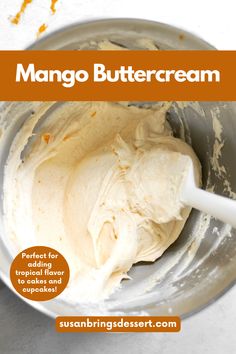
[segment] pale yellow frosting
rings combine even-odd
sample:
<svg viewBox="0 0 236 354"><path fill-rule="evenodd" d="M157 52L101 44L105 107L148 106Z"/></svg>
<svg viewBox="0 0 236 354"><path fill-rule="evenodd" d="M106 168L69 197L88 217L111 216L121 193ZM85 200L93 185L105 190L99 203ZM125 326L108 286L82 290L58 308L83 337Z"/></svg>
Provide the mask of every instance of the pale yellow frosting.
<svg viewBox="0 0 236 354"><path fill-rule="evenodd" d="M77 102L65 104L50 114L47 119L41 120L49 106L46 102L33 117L25 123L15 139L6 165L4 183L4 196L5 226L9 235L20 250L34 244L45 245L55 248L65 256L71 269L71 279L68 292L70 298L79 301L95 301L108 297L120 284L122 279L127 278L127 273L132 265L140 261L155 261L178 237L190 212L190 208L184 207L180 199L181 187L191 159L194 165L197 183L200 184L200 164L191 147L179 139L173 137L171 129L166 120L166 112L170 105L169 103L151 108L140 108L117 103L99 102Z"/></svg>

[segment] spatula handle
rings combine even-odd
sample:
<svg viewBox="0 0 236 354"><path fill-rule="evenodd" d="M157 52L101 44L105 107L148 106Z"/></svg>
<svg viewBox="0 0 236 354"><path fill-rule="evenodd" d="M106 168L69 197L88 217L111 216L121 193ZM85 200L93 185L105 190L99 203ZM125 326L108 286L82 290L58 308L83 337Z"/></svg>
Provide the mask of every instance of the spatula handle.
<svg viewBox="0 0 236 354"><path fill-rule="evenodd" d="M213 216L214 217L226 223L231 225L236 229L236 201L228 198L211 193L196 187L193 187L188 195L185 194L183 202L186 204Z"/></svg>

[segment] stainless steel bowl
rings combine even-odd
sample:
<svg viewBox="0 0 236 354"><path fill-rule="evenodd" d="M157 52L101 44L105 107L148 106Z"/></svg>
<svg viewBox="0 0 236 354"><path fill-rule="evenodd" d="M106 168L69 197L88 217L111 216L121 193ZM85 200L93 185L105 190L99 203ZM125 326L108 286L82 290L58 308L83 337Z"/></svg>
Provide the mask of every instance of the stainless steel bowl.
<svg viewBox="0 0 236 354"><path fill-rule="evenodd" d="M178 240L156 262L147 264L141 263L133 267L129 273L134 280L124 282L121 290L116 292L110 299L101 304L88 307L68 303L59 298L51 301L42 303L24 300L39 310L53 317L60 315L119 314L125 315L134 314L162 315L171 314L186 316L192 314L215 300L235 283L236 275L236 233L229 226L193 210ZM184 138L192 145L202 164L203 172L203 187L208 188L214 187L215 192L224 195L229 195L228 186L231 185L231 197L236 191L236 171L235 164L236 142L235 138L236 124L236 104L232 102L194 102L190 104L174 104L168 115L168 119L173 128L175 135ZM195 36L180 29L154 22L130 19L112 19L92 22L80 23L60 30L46 37L32 45L29 49L51 50L80 49L96 49L99 42L108 39L113 43L132 49L146 49L142 42L143 37L152 40L157 48L165 50L213 50L212 46ZM37 104L30 102L2 103L0 114L0 125L7 127L5 132L0 141L0 192L3 196L2 188L4 167L11 143L16 133L30 116L32 109L37 109ZM0 208L0 273L2 278L8 286L12 288L9 278L9 270L12 259L8 246L4 241L6 237L2 221L3 217L2 198ZM219 169L214 164L217 153L217 146L222 142L218 164L225 167L226 173L219 173ZM214 131L216 121L222 126L222 133Z"/></svg>

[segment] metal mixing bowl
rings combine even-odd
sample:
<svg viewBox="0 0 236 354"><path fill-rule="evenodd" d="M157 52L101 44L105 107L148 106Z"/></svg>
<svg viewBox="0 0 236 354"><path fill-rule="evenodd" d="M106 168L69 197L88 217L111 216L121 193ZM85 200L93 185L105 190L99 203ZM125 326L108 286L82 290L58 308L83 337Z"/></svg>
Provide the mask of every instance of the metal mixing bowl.
<svg viewBox="0 0 236 354"><path fill-rule="evenodd" d="M133 280L123 282L122 289L118 291L108 300L101 304L88 307L67 303L60 298L47 302L33 302L25 300L39 310L51 316L62 315L119 314L125 315L134 314L164 315L175 314L184 317L193 313L214 301L234 284L236 277L236 239L235 230L208 216L193 210L178 240L156 262L147 264L141 263L134 266L129 273ZM231 194L236 191L236 176L235 161L236 143L235 139L236 123L236 104L232 102L197 102L190 104L180 105L174 104L168 115L168 120L172 127L175 135L186 139L192 145L202 164L203 172L203 188L214 188L214 191L222 195L228 195L227 188L227 183L231 185L232 190ZM78 24L60 30L44 38L33 45L29 49L52 50L67 49L96 49L98 42L108 39L113 43L132 49L145 49L140 39L147 38L151 39L159 49L180 50L210 50L215 49L199 38L182 30L159 23L140 20L123 19L117 20L112 19ZM0 141L0 192L3 196L2 188L4 167L11 143L16 133L30 116L32 109L37 109L37 104L29 102L2 103L0 114L0 125L8 126ZM0 211L0 273L2 278L8 286L12 288L9 278L9 270L12 259L7 243L2 222L3 214L1 198ZM219 166L224 166L226 171L222 176L214 165L214 159L217 152L217 146L223 142L218 162ZM214 129L214 119L222 126L222 133L217 135Z"/></svg>

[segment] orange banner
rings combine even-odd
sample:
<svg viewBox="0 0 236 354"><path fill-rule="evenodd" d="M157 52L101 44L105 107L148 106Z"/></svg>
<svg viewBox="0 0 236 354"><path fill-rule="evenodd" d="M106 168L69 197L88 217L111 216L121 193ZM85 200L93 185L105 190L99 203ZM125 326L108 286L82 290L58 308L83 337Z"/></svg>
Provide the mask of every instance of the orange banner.
<svg viewBox="0 0 236 354"><path fill-rule="evenodd" d="M117 100L123 101L131 100L142 101L177 100L236 100L236 92L234 88L236 79L235 65L236 61L236 51L0 51L1 64L0 68L1 82L0 100L17 101L22 100L27 101L36 100L40 101L69 100L79 101L86 100Z"/></svg>
<svg viewBox="0 0 236 354"><path fill-rule="evenodd" d="M181 321L179 317L175 316L128 316L124 317L120 316L67 316L63 317L57 317L55 322L57 332L179 332L181 328Z"/></svg>

